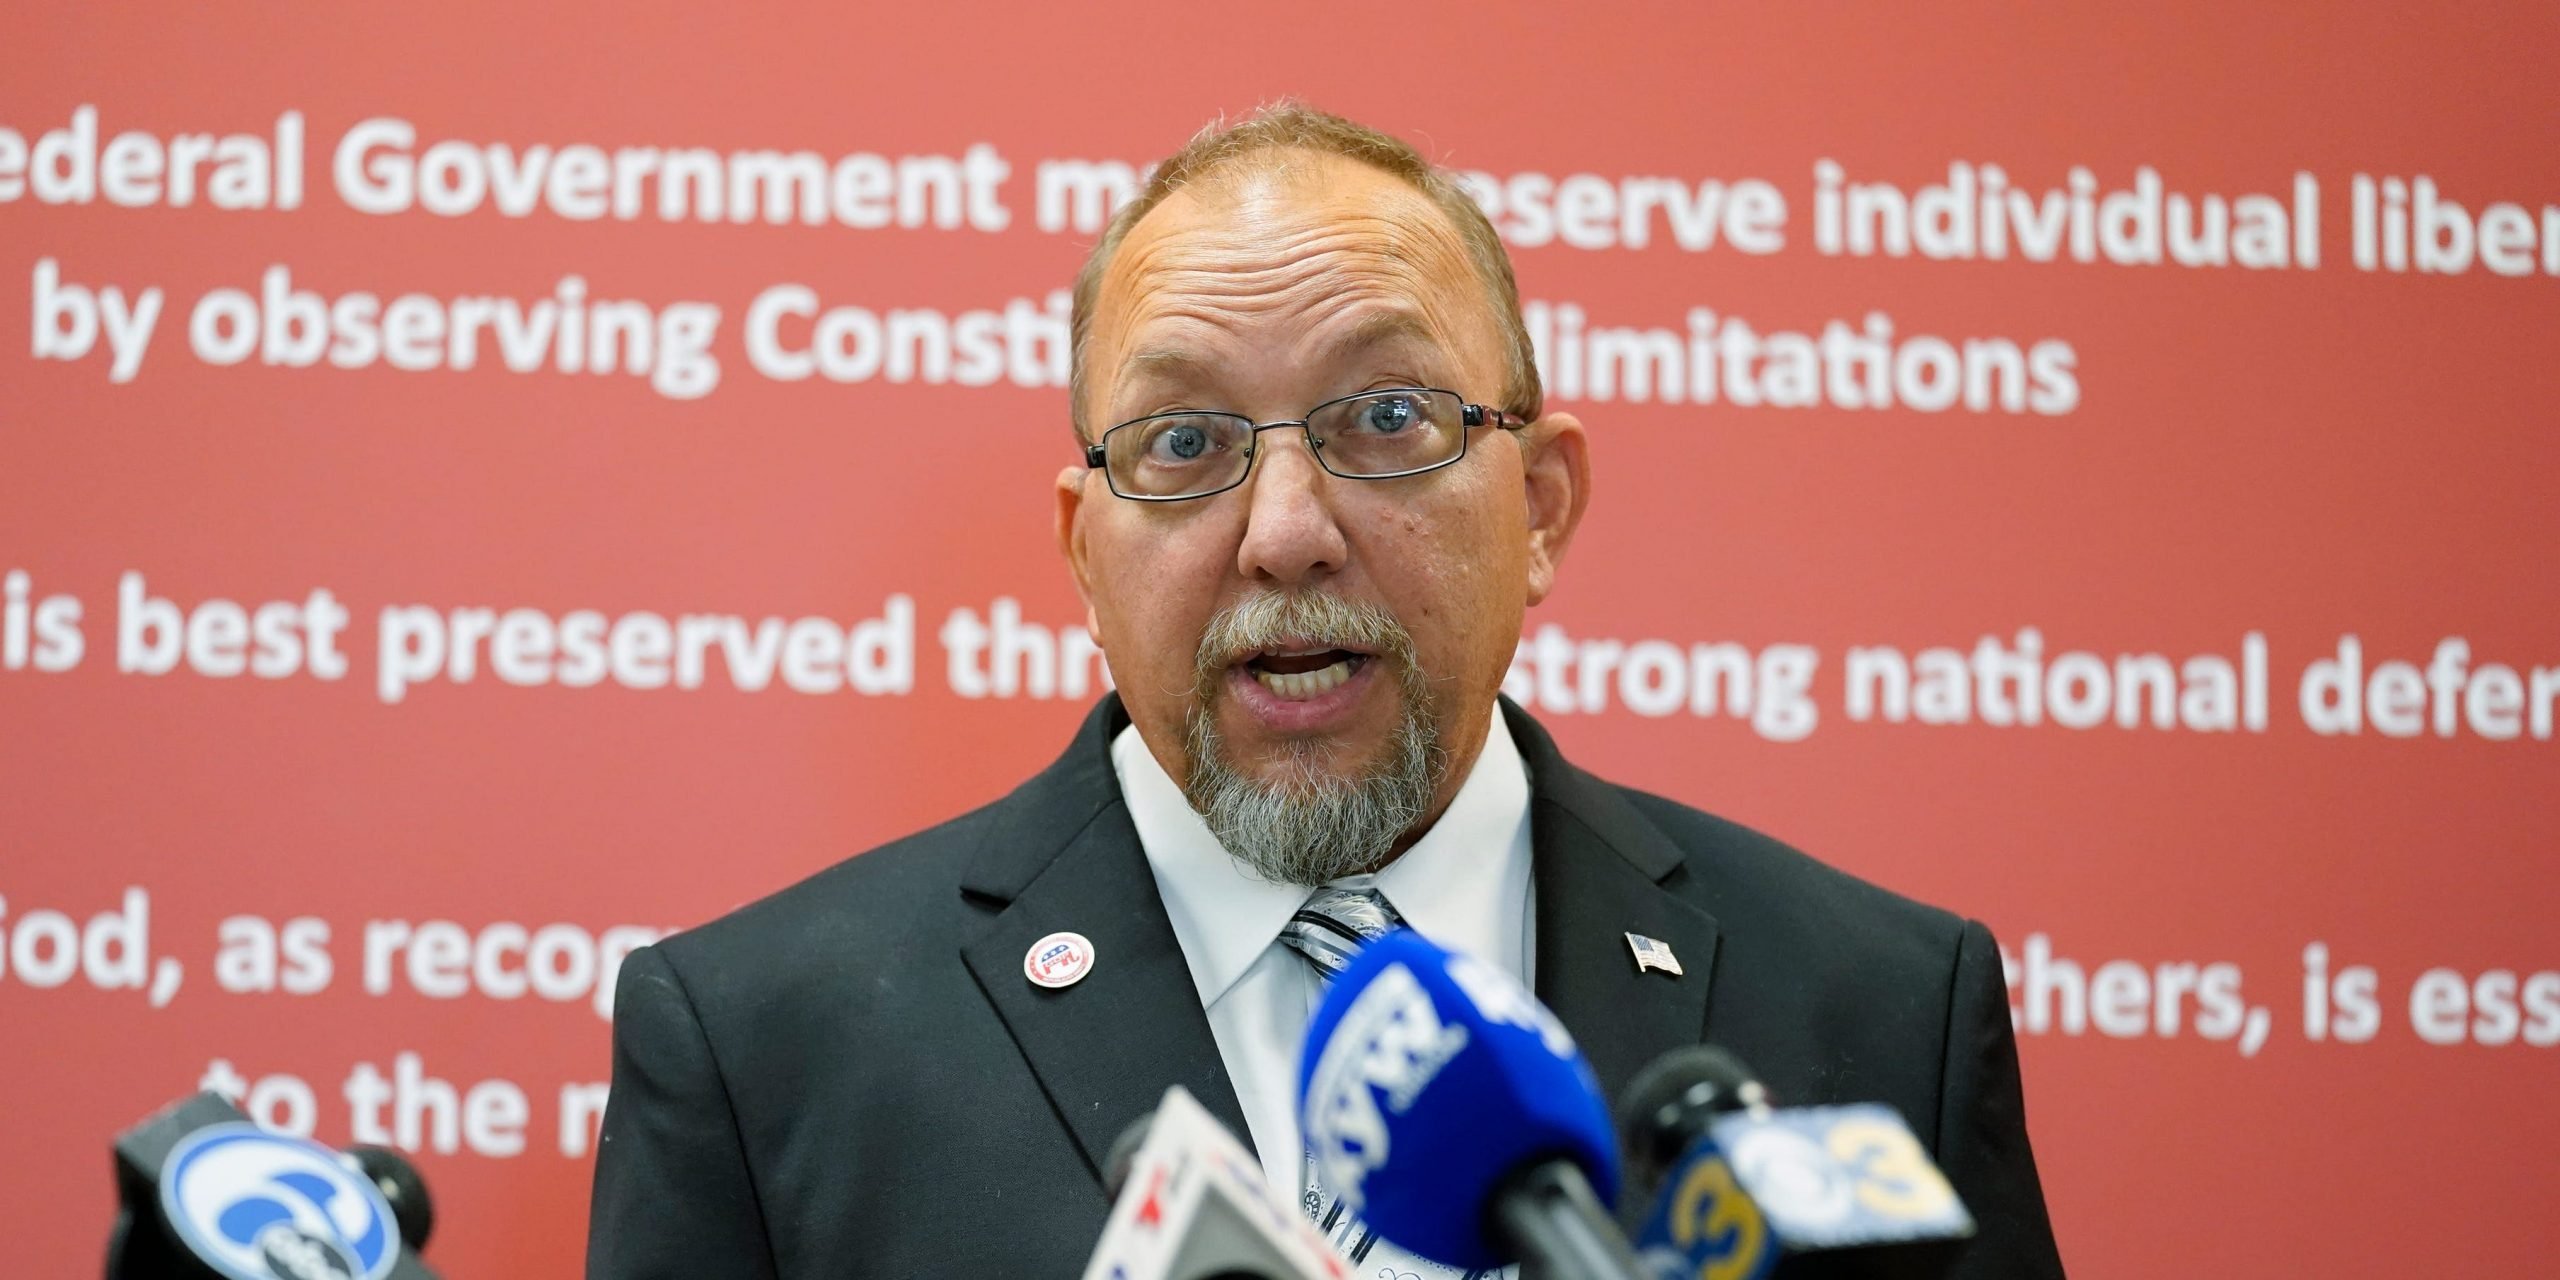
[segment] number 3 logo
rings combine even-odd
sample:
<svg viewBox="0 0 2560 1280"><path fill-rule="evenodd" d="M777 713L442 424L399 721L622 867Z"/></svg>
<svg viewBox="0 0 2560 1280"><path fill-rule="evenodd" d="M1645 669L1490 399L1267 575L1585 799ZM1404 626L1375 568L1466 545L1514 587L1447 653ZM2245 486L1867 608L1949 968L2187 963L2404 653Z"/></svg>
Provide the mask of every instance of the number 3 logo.
<svg viewBox="0 0 2560 1280"><path fill-rule="evenodd" d="M1948 1213L1956 1204L1955 1193L1906 1128L1869 1119L1847 1119L1833 1127L1826 1138L1830 1153L1857 1176L1856 1195L1860 1203L1876 1213L1903 1220L1931 1219Z"/></svg>
<svg viewBox="0 0 2560 1280"><path fill-rule="evenodd" d="M1730 1166L1722 1158L1702 1161L1684 1178L1670 1211L1669 1228L1676 1247L1693 1252L1701 1242L1707 1245L1713 1260L1698 1272L1698 1280L1740 1280L1760 1273L1767 1244L1765 1223L1753 1201L1739 1189Z"/></svg>

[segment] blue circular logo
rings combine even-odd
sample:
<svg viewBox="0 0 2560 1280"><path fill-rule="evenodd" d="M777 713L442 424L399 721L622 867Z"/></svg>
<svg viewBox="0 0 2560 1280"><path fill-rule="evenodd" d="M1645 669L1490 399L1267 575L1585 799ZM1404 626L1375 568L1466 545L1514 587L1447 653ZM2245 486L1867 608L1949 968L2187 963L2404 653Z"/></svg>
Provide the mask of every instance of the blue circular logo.
<svg viewBox="0 0 2560 1280"><path fill-rule="evenodd" d="M390 1271L398 1246L391 1210L378 1189L328 1148L308 1140L268 1132L244 1121L201 1128L180 1141L162 1168L159 1197L165 1219L194 1254L229 1280L379 1280Z"/></svg>

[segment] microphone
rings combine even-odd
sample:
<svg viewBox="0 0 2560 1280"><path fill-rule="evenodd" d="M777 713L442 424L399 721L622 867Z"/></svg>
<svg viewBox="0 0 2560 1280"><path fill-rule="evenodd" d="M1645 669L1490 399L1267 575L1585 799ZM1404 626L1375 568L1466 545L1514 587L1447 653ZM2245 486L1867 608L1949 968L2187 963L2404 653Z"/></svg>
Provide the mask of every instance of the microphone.
<svg viewBox="0 0 2560 1280"><path fill-rule="evenodd" d="M375 1147L343 1154L310 1140L262 1130L220 1094L206 1092L174 1103L118 1136L114 1146L120 1207L110 1235L105 1275L116 1280L437 1280L416 1254L432 1227L433 1209L417 1171L399 1154Z"/></svg>
<svg viewBox="0 0 2560 1280"><path fill-rule="evenodd" d="M1651 1062L1630 1082L1617 1107L1617 1130L1627 1169L1628 1186L1636 1191L1659 1190L1672 1184L1693 1146L1702 1139L1712 1142L1709 1132L1714 1120L1739 1112L1768 1110L1768 1091L1733 1054L1709 1044L1673 1049ZM1631 1193L1622 1203L1621 1222L1633 1236L1656 1211L1650 1200Z"/></svg>
<svg viewBox="0 0 2560 1280"><path fill-rule="evenodd" d="M1603 1206L1616 1192L1619 1165L1607 1109L1591 1069L1560 1022L1511 977L1493 965L1442 949L1409 930L1397 930L1366 945L1336 978L1311 1023L1299 1070L1299 1109L1321 1182L1383 1237L1414 1254L1466 1271L1520 1263L1529 1275L1622 1280L1645 1275Z"/></svg>
<svg viewBox="0 0 2560 1280"><path fill-rule="evenodd" d="M352 1162L361 1176L370 1180L392 1209L401 1239L412 1252L422 1252L435 1224L435 1213L432 1199L420 1173L406 1155L392 1148L372 1145L357 1145L346 1148L341 1160Z"/></svg>
<svg viewBox="0 0 2560 1280"><path fill-rule="evenodd" d="M1133 1123L1116 1139L1105 1162L1106 1186L1116 1202L1084 1274L1084 1280L1349 1280L1349 1267L1287 1200L1272 1193L1252 1155L1180 1085L1169 1088L1154 1112Z"/></svg>
<svg viewBox="0 0 2560 1280"><path fill-rule="evenodd" d="M1870 1280L1929 1280L1947 1275L1976 1227L1960 1200L1897 1112L1881 1104L1775 1109L1764 1086L1732 1055L1708 1045L1665 1053L1632 1081L1619 1109L1620 1132L1630 1163L1660 1189L1634 1230L1641 1258L1659 1280L1815 1280L1830 1277Z"/></svg>

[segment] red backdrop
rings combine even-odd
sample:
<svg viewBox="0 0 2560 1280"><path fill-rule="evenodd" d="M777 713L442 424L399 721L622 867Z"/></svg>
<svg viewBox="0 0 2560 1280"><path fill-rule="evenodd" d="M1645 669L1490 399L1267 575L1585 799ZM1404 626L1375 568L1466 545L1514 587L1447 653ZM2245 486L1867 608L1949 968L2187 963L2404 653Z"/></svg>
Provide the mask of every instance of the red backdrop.
<svg viewBox="0 0 2560 1280"><path fill-rule="evenodd" d="M609 1031L592 988L636 927L681 927L997 794L1051 757L1093 694L983 676L950 619L1007 601L1051 636L1081 620L1050 543L1048 483L1070 448L1039 310L1092 238L1039 194L1087 159L1146 164L1210 116L1289 93L1397 132L1499 188L1525 296L1544 307L1550 388L1593 429L1597 500L1541 627L1568 660L1517 684L1584 764L1776 832L1861 875L1987 919L2014 955L2033 1133L2074 1274L2385 1274L2417 1240L2449 1274L2530 1274L2552 1253L2560 955L2552 941L2560 651L2551 352L2560 246L2555 27L2534 4L2380 21L2321 7L2156 6L2134 17L2011 6L1675 6L1497 15L1457 4L1239 18L1195 6L811 11L449 5L411 11L20 6L1 58L0 565L13 579L0 654L0 1082L13 1102L0 1177L26 1275L95 1267L112 1207L106 1139L226 1063L272 1118L344 1142L378 1119L421 1151L447 1223L429 1257L452 1277L564 1274L580 1256L590 1156L575 1087L603 1080ZM640 302L652 376L595 372L593 333L604 300ZM694 689L642 615L718 618ZM1752 666L1752 710L1693 696L1727 642ZM623 153L701 150L727 207ZM2346 635L2359 647L2353 732L2326 680ZM2038 714L2025 723L2016 666L2022 628L2036 631ZM824 311L842 307L823 374L793 380Z"/></svg>

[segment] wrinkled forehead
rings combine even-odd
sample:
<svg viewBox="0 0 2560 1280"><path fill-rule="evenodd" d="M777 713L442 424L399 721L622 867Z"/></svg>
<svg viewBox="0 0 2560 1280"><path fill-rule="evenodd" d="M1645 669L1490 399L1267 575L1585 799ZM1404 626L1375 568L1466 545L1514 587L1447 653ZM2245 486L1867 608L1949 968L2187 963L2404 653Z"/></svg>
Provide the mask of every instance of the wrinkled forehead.
<svg viewBox="0 0 2560 1280"><path fill-rule="evenodd" d="M1495 347L1490 305L1455 227L1429 196L1389 174L1339 157L1279 152L1262 164L1254 160L1170 195L1128 231L1106 271L1096 301L1089 351L1098 409L1106 416L1157 392L1318 394L1332 377L1356 377L1362 361L1390 360L1410 376L1474 381L1490 375L1484 359Z"/></svg>

